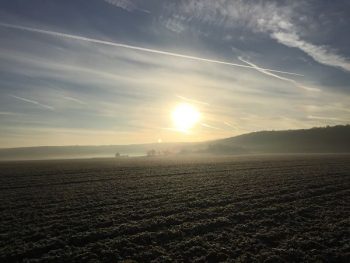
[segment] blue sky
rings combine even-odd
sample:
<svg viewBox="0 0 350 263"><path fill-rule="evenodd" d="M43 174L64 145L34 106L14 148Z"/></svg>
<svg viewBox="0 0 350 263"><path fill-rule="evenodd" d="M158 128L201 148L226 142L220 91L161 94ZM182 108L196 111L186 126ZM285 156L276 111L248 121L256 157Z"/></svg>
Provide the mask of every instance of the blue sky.
<svg viewBox="0 0 350 263"><path fill-rule="evenodd" d="M253 131L307 128L319 126L350 123L350 37L348 33L350 26L350 1L308 1L222 1L200 0L171 1L111 0L1 0L0 5L0 147L52 145L120 144L180 141L199 141L232 136ZM200 111L201 119L191 131L186 133L176 131L171 120L171 113L178 103L190 103Z"/></svg>

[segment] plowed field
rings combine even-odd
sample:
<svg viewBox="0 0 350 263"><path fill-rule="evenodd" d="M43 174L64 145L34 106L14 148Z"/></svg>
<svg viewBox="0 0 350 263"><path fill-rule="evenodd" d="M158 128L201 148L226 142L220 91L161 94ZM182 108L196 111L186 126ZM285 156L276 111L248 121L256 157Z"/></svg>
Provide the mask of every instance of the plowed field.
<svg viewBox="0 0 350 263"><path fill-rule="evenodd" d="M333 262L350 262L350 155L310 155L306 156L223 157L189 158L147 158L12 162L0 163L0 262L30 261L83 262L91 261L114 262L129 260L140 262L250 262L254 261L269 262L295 262L310 261Z"/></svg>

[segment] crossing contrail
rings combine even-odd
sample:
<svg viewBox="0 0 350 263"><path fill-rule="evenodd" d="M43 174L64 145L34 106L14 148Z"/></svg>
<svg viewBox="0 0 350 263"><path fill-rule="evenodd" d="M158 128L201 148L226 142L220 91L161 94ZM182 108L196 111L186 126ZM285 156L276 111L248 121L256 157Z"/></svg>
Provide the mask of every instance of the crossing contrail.
<svg viewBox="0 0 350 263"><path fill-rule="evenodd" d="M263 68L261 68L254 64L250 62L243 59L244 58L239 57L238 59L243 62L247 64L258 71L262 73L281 80L289 82L296 86L296 87L301 88L305 90L311 91L315 91L319 92L320 90L321 89L307 87L301 84L295 80L280 76L267 71Z"/></svg>
<svg viewBox="0 0 350 263"><path fill-rule="evenodd" d="M91 38L63 33L35 28L17 25L4 23L0 23L1 27L12 29L22 30L30 32L43 34L70 39L84 41L92 43L106 45L120 48L124 48L134 50L151 53L175 57L192 60L205 62L219 64L236 67L255 69L255 67L248 65L232 63L230 62L205 58L176 53L160 50L147 48L136 46L119 43ZM270 69L263 68L261 69L265 71L278 73L299 76L304 76L304 75L296 73L289 72Z"/></svg>

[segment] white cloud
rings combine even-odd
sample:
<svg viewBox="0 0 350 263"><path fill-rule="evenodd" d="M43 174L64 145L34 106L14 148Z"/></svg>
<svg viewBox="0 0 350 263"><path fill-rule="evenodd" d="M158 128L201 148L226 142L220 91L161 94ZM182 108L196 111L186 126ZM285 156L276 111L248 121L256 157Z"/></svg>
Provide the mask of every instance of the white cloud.
<svg viewBox="0 0 350 263"><path fill-rule="evenodd" d="M253 64L240 67L228 67L198 59L188 59L177 53L160 53L156 60L156 51L136 47L119 49L116 43L84 38L72 35L63 35L53 32L31 31L61 37L54 40L66 43L67 49L64 53L53 50L51 43L40 43L40 52L4 52L0 52L0 58L6 59L9 69L15 68L18 75L30 76L34 79L50 79L55 80L42 83L14 83L16 90L21 88L24 92L18 93L25 98L35 98L35 102L44 102L55 107L58 117L54 119L43 111L34 111L30 117L16 118L17 124L8 123L11 134L18 131L18 126L37 128L32 132L28 132L28 141L22 145L30 145L34 142L43 145L52 143L53 135L57 143L76 144L103 144L147 142L161 138L165 141L186 141L214 139L220 137L227 137L245 132L264 129L299 128L316 126L320 123L325 124L325 120L307 119L307 116L338 116L337 113L305 113L302 105L318 103L323 107L331 102L328 94L300 92L296 89L283 89L278 81L274 81L256 72L257 68L266 74L265 70ZM178 99L188 100L197 105L203 115L203 125L198 125L198 131L181 138L177 132L170 132L162 127L169 127L169 113ZM107 135L93 129L100 126L118 133ZM18 111L18 102L13 105L3 106L4 111ZM79 132L70 131L78 126L92 133L84 136ZM87 104L83 110L74 108L77 99ZM348 100L344 95L334 94L333 101ZM19 145L18 139L2 143L5 145ZM41 125L25 124L29 121L41 121ZM57 140L56 128L63 128L59 134L61 140ZM286 107L287 103L296 106ZM289 118L281 119L282 115ZM62 96L67 96L64 102ZM120 134L124 130L126 135ZM210 107L205 105L210 102Z"/></svg>
<svg viewBox="0 0 350 263"><path fill-rule="evenodd" d="M176 33L180 33L184 31L185 29L185 27L183 21L180 16L176 16L176 15L169 18L165 18L161 17L160 22L164 24L167 29Z"/></svg>
<svg viewBox="0 0 350 263"><path fill-rule="evenodd" d="M328 65L341 68L347 71L350 71L350 62L345 58L339 55L325 46L317 46L300 39L296 32L274 32L270 35L279 42L287 46L297 48L303 51L313 58L316 61L322 64Z"/></svg>
<svg viewBox="0 0 350 263"><path fill-rule="evenodd" d="M135 10L140 11L146 13L150 13L150 11L148 10L139 8L136 3L130 0L102 0L110 4L123 9L130 12L135 11Z"/></svg>
<svg viewBox="0 0 350 263"><path fill-rule="evenodd" d="M136 5L131 1L127 0L104 0L104 1L117 7L121 8L130 12L135 10L136 9L137 9Z"/></svg>
<svg viewBox="0 0 350 263"><path fill-rule="evenodd" d="M344 57L331 48L323 45L319 46L302 39L302 26L298 25L301 16L299 11L308 7L303 2L291 2L287 5L280 5L275 2L262 1L256 2L251 2L240 0L235 0L231 1L225 0L220 1L204 0L189 0L182 2L177 11L180 15L189 17L193 20L199 21L204 24L221 27L228 30L233 27L246 27L255 32L265 33L280 43L289 47L293 47L299 49L307 54L319 63L326 65L340 68L350 72L350 62L348 58ZM294 18L299 17L299 21Z"/></svg>

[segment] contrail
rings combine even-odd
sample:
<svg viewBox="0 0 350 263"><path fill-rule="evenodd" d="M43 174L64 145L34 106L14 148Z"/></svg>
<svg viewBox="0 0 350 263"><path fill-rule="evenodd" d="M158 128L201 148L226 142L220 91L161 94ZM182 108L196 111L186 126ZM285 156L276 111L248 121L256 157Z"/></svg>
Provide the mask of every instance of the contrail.
<svg viewBox="0 0 350 263"><path fill-rule="evenodd" d="M236 130L237 128L237 127L230 123L225 121L224 124Z"/></svg>
<svg viewBox="0 0 350 263"><path fill-rule="evenodd" d="M178 95L176 95L176 97L186 101L191 102L195 104L200 104L208 106L211 104L204 102L192 99L182 96Z"/></svg>
<svg viewBox="0 0 350 263"><path fill-rule="evenodd" d="M199 123L204 127L218 130L223 130L217 127L213 126L212 126L208 124L204 123Z"/></svg>
<svg viewBox="0 0 350 263"><path fill-rule="evenodd" d="M75 102L79 104L86 105L86 103L76 98L75 98L68 96L63 96L64 99Z"/></svg>
<svg viewBox="0 0 350 263"><path fill-rule="evenodd" d="M54 107L48 105L42 104L36 101L28 99L21 97L20 97L13 95L8 95L16 99L29 103L40 106L40 107L45 108L50 110L54 110Z"/></svg>
<svg viewBox="0 0 350 263"><path fill-rule="evenodd" d="M286 78L287 77L282 77L278 75L272 73L263 68L261 68L254 64L245 60L240 57L238 57L239 60L247 64L258 71L262 73L278 79L289 82L295 85L296 87L304 89L310 91L320 91L320 90L316 88L312 88L306 87L302 85L298 82L292 79Z"/></svg>
<svg viewBox="0 0 350 263"><path fill-rule="evenodd" d="M0 23L0 26L6 28L15 29L44 34L53 36L60 37L77 40L86 41L92 43L100 44L105 45L122 48L130 49L145 52L175 57L205 62L225 65L244 68L255 69L255 67L247 65L234 63L206 58L197 57L188 55L159 50L153 49L118 43L91 38L75 35L68 34L52 31L45 30L29 27L23 26L4 23ZM284 74L299 76L303 76L305 75L295 73L264 68L262 70L270 72L274 72Z"/></svg>
<svg viewBox="0 0 350 263"><path fill-rule="evenodd" d="M8 116L6 115L10 116L15 115L19 115L17 113L11 112L1 112L0 110L0 115L4 115Z"/></svg>

